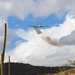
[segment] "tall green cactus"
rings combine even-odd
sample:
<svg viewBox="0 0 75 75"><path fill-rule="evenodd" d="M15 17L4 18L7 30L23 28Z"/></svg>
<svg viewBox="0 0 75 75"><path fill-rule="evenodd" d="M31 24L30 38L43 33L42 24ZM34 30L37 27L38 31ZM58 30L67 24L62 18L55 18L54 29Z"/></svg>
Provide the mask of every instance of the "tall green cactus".
<svg viewBox="0 0 75 75"><path fill-rule="evenodd" d="M10 75L10 55L9 57L8 68L8 75Z"/></svg>
<svg viewBox="0 0 75 75"><path fill-rule="evenodd" d="M4 75L4 58L5 54L6 42L7 30L7 24L5 22L5 26L4 35L4 39L3 48L1 56L1 75Z"/></svg>
<svg viewBox="0 0 75 75"><path fill-rule="evenodd" d="M6 42L7 30L7 24L5 22L5 26L4 35L4 41L2 53L3 55L3 64L4 62L4 58L5 54Z"/></svg>

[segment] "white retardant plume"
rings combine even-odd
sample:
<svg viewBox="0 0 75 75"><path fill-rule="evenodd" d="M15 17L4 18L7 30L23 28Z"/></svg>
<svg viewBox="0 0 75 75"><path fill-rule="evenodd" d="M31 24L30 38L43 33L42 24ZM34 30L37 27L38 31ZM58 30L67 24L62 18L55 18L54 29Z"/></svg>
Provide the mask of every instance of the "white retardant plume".
<svg viewBox="0 0 75 75"><path fill-rule="evenodd" d="M34 28L38 34L39 34L43 33L38 29L34 27Z"/></svg>
<svg viewBox="0 0 75 75"><path fill-rule="evenodd" d="M49 36L42 36L42 39L46 41L48 42L46 43L50 43L48 44L55 46L60 46L58 43L57 39L50 38Z"/></svg>
<svg viewBox="0 0 75 75"><path fill-rule="evenodd" d="M46 41L47 41L48 44L55 46L60 46L60 45L57 40L58 39L54 39L48 36L44 35L42 33L42 31L41 31L37 28L33 28L36 30L37 34L42 34L41 38Z"/></svg>

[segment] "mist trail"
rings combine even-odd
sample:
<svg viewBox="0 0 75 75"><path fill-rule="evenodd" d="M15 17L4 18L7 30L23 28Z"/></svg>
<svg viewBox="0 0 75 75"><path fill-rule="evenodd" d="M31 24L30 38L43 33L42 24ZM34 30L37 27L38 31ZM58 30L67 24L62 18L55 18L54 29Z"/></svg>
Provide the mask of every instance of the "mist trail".
<svg viewBox="0 0 75 75"><path fill-rule="evenodd" d="M36 29L37 34L42 34L42 33L39 29L34 27L35 31Z"/></svg>
<svg viewBox="0 0 75 75"><path fill-rule="evenodd" d="M41 37L41 38L49 44L55 46L62 46L58 43L57 39L54 39L49 36L47 36L42 33L42 31L41 31L37 28L35 28L35 29L38 35L39 33L39 35L42 34Z"/></svg>

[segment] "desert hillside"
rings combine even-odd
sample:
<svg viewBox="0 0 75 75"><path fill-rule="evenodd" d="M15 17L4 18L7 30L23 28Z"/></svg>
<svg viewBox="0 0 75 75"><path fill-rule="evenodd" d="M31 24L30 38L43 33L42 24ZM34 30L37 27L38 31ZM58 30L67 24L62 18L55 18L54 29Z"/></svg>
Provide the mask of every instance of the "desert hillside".
<svg viewBox="0 0 75 75"><path fill-rule="evenodd" d="M54 75L54 74L63 73L64 69L63 67L51 67L37 66L33 66L28 64L18 63L11 63L10 66L10 71L11 75L49 75L53 74ZM6 63L4 64L5 68L4 69L5 75L8 75L8 63ZM71 67L66 67L65 70L69 70L70 68ZM61 73L61 71L62 71L62 72Z"/></svg>

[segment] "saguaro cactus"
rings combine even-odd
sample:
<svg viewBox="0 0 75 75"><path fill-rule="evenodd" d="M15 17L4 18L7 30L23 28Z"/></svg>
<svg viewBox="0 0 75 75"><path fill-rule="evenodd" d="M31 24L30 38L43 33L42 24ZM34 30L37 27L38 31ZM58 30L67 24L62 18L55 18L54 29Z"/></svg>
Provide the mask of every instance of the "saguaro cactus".
<svg viewBox="0 0 75 75"><path fill-rule="evenodd" d="M10 55L9 57L8 68L8 75L10 75Z"/></svg>
<svg viewBox="0 0 75 75"><path fill-rule="evenodd" d="M6 45L6 41L7 29L7 24L5 22L5 26L4 35L4 39L3 48L1 56L1 75L4 75L4 61L5 51Z"/></svg>
<svg viewBox="0 0 75 75"><path fill-rule="evenodd" d="M3 63L4 61L5 51L6 45L6 41L7 29L7 24L5 22L5 26L4 37L4 41L2 53L3 55Z"/></svg>

